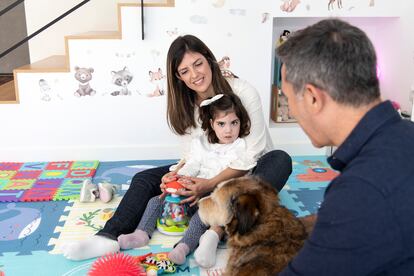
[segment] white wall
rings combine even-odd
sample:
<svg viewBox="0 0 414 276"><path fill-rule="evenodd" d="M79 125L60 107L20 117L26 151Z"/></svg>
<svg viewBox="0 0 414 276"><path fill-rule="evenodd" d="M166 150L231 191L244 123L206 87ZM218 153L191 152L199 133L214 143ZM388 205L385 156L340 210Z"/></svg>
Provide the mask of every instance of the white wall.
<svg viewBox="0 0 414 276"><path fill-rule="evenodd" d="M176 8L146 8L146 41L140 41L138 8L127 10L123 17L123 41L114 42L101 40L98 46L92 46L98 42L70 41L69 47L77 50L70 54L70 73L36 74L18 74L21 104L9 105L0 108L0 117L9 119L3 122L0 140L0 157L5 160L60 160L94 158L101 160L178 158L179 154L179 140L169 131L165 121L165 97L153 98L134 97L114 98L105 96L105 92L114 89L109 72L126 64L134 69L136 90L140 84L148 80L148 75L140 72L148 71L148 67L165 65L166 49L177 34L193 33L206 42L218 58L227 55L231 56L231 68L237 75L253 84L259 91L263 104L266 119L270 117L270 95L272 79L272 57L274 50L273 18L296 17L299 23L304 18L324 17L335 15L351 17L393 16L397 14L395 1L375 0L375 7L368 7L369 1L352 0L344 1L344 8L328 11L326 1L303 0L294 13L283 13L279 8L282 1L267 0L259 1L240 0L214 1L176 0ZM116 29L116 8L114 2L102 1L92 1L87 7L37 38L30 44L31 56L39 59L54 54L63 54L63 36L80 32ZM322 154L326 151L313 148L303 131L295 125L270 125L272 137L277 147L286 150L291 154ZM72 1L60 1L26 0L29 29L29 33L52 19L78 2ZM74 98L73 93L78 85L73 77L73 69L75 65L92 66L96 69L91 83L97 90L97 97ZM46 102L39 101L39 78L47 79L52 87L62 95L65 100ZM401 70L396 63L385 67L391 72L384 72L384 76L402 78ZM114 51L134 53L132 58L113 59ZM408 34L411 20L407 15L398 26ZM384 37L381 30L389 27L388 21L396 22L400 19L387 18L380 23L379 36ZM403 81L395 81L395 91L407 90ZM47 7L42 12L53 10L55 14L38 16L39 7ZM393 81L384 82L384 89L391 95ZM62 44L60 50L51 43L59 40ZM410 37L406 50L414 48ZM55 11L51 6L59 2L59 9ZM267 20L261 21L265 12L269 15ZM408 57L396 57L389 60L401 60ZM368 28L375 31L375 23ZM154 51L157 57L150 61ZM101 2L106 2L106 10Z"/></svg>
<svg viewBox="0 0 414 276"><path fill-rule="evenodd" d="M86 4L29 41L31 63L35 62L53 55L60 55L65 53L64 44L64 36L94 31L114 31L118 29L117 7L117 3L136 3L141 2L136 0L92 0ZM24 2L26 15L27 31L28 35L33 33L56 18L81 2L81 0L27 0ZM145 3L155 2L158 0L145 0Z"/></svg>
<svg viewBox="0 0 414 276"><path fill-rule="evenodd" d="M392 30L384 30L383 36L387 38L390 45L388 50L395 53L395 58L392 62L393 66L392 83L390 86L390 91L402 105L402 110L406 110L411 111L412 107L408 101L410 92L414 94L414 36L412 35L414 32L414 19L413 15L414 9L414 1L404 1L404 5L401 12L401 16L395 23L396 27Z"/></svg>

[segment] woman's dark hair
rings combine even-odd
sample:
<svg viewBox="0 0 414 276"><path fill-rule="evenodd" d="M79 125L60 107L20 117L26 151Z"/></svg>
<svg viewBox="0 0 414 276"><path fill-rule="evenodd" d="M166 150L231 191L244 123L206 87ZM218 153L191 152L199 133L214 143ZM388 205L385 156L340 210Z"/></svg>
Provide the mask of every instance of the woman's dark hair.
<svg viewBox="0 0 414 276"><path fill-rule="evenodd" d="M177 77L177 69L183 59L184 55L188 52L192 52L199 53L207 59L212 72L212 85L214 92L219 91L226 91L226 94L234 94L229 84L223 76L215 57L209 48L199 39L192 35L178 36L170 46L167 56L167 91L167 121L170 127L176 134L183 135L188 134L191 127L196 127L196 118L194 118L194 110L195 106L196 92L187 87L186 84Z"/></svg>
<svg viewBox="0 0 414 276"><path fill-rule="evenodd" d="M200 112L201 128L207 133L208 141L211 143L218 143L219 140L216 134L211 125L210 120L214 121L219 112L223 112L227 115L229 113L234 112L240 121L240 128L239 137L242 138L246 136L250 133L251 122L248 113L242 103L239 97L235 94L229 95L224 94L221 98L213 102L206 106L200 107Z"/></svg>

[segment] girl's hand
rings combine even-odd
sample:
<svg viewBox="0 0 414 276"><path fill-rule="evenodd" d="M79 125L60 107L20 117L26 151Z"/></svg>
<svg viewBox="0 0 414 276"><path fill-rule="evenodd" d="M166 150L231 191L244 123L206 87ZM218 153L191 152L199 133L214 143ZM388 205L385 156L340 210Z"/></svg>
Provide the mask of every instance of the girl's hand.
<svg viewBox="0 0 414 276"><path fill-rule="evenodd" d="M165 198L167 194L165 188L166 190L166 183L177 180L178 178L177 174L174 170L173 172L170 172L164 175L161 180L160 188L162 192L162 194L160 196L161 199L163 199Z"/></svg>
<svg viewBox="0 0 414 276"><path fill-rule="evenodd" d="M162 184L165 184L169 182L176 181L178 178L177 172L173 171L171 172L170 172L164 175L161 180Z"/></svg>
<svg viewBox="0 0 414 276"><path fill-rule="evenodd" d="M180 178L180 183L187 189L182 191L177 192L177 194L187 197L187 198L181 201L181 203L190 203L190 206L197 204L197 203L201 197L202 197L213 190L215 186L211 184L210 180L208 179L193 177L184 177Z"/></svg>

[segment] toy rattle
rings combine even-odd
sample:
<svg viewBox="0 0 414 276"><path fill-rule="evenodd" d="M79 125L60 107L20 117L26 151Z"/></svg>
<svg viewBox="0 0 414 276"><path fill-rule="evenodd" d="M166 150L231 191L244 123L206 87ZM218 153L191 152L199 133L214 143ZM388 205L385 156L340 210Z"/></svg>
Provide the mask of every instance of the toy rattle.
<svg viewBox="0 0 414 276"><path fill-rule="evenodd" d="M176 192L184 188L179 181L173 181L166 184L166 191L168 194L165 199L162 215L157 221L157 229L162 233L168 235L183 235L188 227L187 205L179 203L184 199L184 197L177 195Z"/></svg>

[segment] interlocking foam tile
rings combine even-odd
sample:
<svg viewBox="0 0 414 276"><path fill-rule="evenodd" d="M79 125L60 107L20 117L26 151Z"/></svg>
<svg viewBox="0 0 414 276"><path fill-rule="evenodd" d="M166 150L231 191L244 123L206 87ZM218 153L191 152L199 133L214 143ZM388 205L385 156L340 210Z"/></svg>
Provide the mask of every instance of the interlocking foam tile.
<svg viewBox="0 0 414 276"><path fill-rule="evenodd" d="M55 227L64 225L59 220L61 216L65 214L64 209L72 204L66 201L61 201L57 202L37 202L25 203L21 202L13 203L0 203L0 256L7 252L17 252L17 255L26 255L35 250L43 250L48 251L53 248L48 244L50 239L59 235L54 232Z"/></svg>
<svg viewBox="0 0 414 276"><path fill-rule="evenodd" d="M2 270L4 271L5 275L40 275L44 276L61 275L83 276L87 274L92 264L95 259L91 259L83 261L70 261L66 259L61 255L52 255L45 251L33 251L32 255L20 256L16 256L16 253L5 253L3 257L0 258L0 264L3 264Z"/></svg>
<svg viewBox="0 0 414 276"><path fill-rule="evenodd" d="M0 202L16 202L21 201L25 202L38 201L61 200L78 199L82 182L86 179L91 179L94 175L99 163L98 161L60 161L58 162L38 162L16 163L7 162L0 163Z"/></svg>
<svg viewBox="0 0 414 276"><path fill-rule="evenodd" d="M4 163L0 163L0 171L16 171L20 169L22 167L23 163L11 162L2 162Z"/></svg>
<svg viewBox="0 0 414 276"><path fill-rule="evenodd" d="M297 156L292 158L293 162L293 172L284 188L280 191L279 196L282 205L286 206L290 210L298 217L316 213L323 199L324 192L330 181L338 175L337 171L332 170L326 160L326 156Z"/></svg>
<svg viewBox="0 0 414 276"><path fill-rule="evenodd" d="M87 274L96 258L82 261L70 261L66 259L61 255L54 255L44 251L33 251L32 255L22 256L16 256L16 253L5 253L0 260L0 270L4 271L5 275L34 275L51 276L60 275L83 276ZM224 269L228 255L227 250L219 249L217 253L217 265L207 270L198 267L192 255L188 256L186 263L177 267L176 273L172 275L191 276L201 275L205 276L210 275L221 275L221 273ZM151 246L151 249L136 249L125 251L123 253L134 256L141 256L151 252L154 253L166 252L165 248L158 246Z"/></svg>
<svg viewBox="0 0 414 276"><path fill-rule="evenodd" d="M115 184L128 184L134 175L139 172L144 170L156 167L161 166L172 164L177 162L177 160L158 160L144 161L141 160L137 161L123 161L105 162L101 162L95 174L94 179L94 183L105 181Z"/></svg>
<svg viewBox="0 0 414 276"><path fill-rule="evenodd" d="M95 202L87 203L82 203L76 200L70 202L72 203L64 210L66 211L65 215L61 217L60 221L64 221L64 225L58 225L64 227L57 227L54 231L60 233L58 238L49 239L49 245L53 245L53 250L50 251L51 254L61 254L60 248L62 244L82 240L93 235L102 228L106 221L111 218L116 208L119 204L121 197L117 196L108 203L102 203L98 198Z"/></svg>
<svg viewBox="0 0 414 276"><path fill-rule="evenodd" d="M179 160L138 160L134 161L119 161L101 162L93 178L93 183L107 182L121 186L122 185L118 191L119 195L124 195L132 179L135 174L144 170L160 166L170 165L175 163Z"/></svg>
<svg viewBox="0 0 414 276"><path fill-rule="evenodd" d="M286 191L292 196L293 200L300 204L297 205L303 213L308 212L308 214L312 214L316 213L320 206L323 199L324 189L317 190L307 189L299 189L295 191Z"/></svg>
<svg viewBox="0 0 414 276"><path fill-rule="evenodd" d="M304 174L300 174L295 177L300 180L306 182L321 182L330 181L335 178L338 174L337 172L329 168L323 168L319 167L317 168L308 168L307 172Z"/></svg>
<svg viewBox="0 0 414 276"><path fill-rule="evenodd" d="M308 211L303 209L305 208L305 207L303 203L297 200L295 195L288 192L290 190L288 190L285 185L284 189L283 189L279 192L280 204L284 206L292 212L295 216L300 217L308 215L312 214Z"/></svg>

